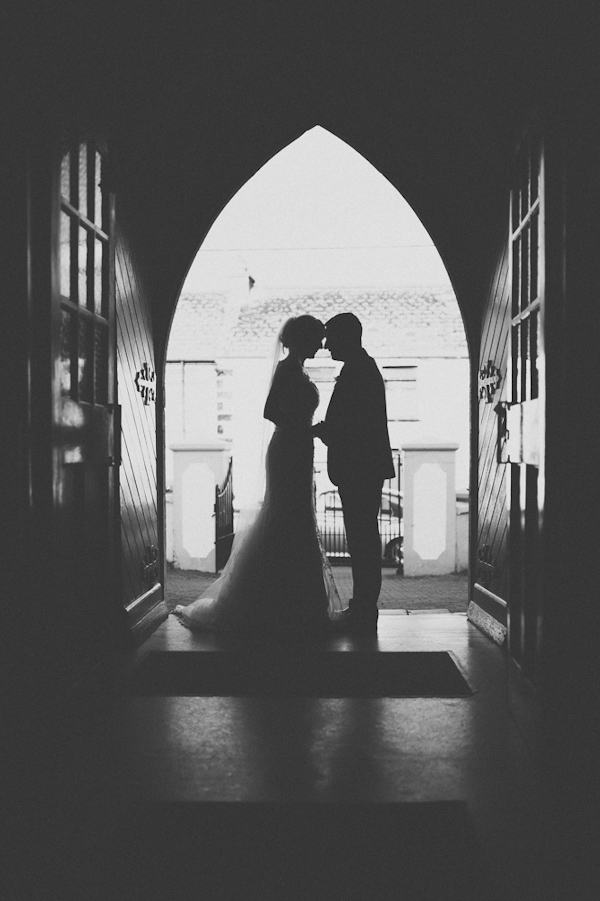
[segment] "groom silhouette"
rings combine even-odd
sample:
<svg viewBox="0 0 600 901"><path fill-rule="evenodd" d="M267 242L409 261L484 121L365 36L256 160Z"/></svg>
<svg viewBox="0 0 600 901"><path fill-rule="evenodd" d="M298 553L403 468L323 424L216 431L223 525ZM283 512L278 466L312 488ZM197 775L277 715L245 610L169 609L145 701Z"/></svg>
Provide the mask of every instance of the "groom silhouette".
<svg viewBox="0 0 600 901"><path fill-rule="evenodd" d="M342 503L347 544L350 553L353 579L353 594L349 607L348 628L354 635L376 636L378 614L377 603L381 587L381 545L378 521L383 482L395 475L388 431L384 381L374 360L362 347L362 326L359 319L351 313L343 313L335 316L326 323L325 348L329 350L333 359L343 361L344 365L338 378L323 422L315 425L314 432L327 446L327 468L330 481L337 486Z"/></svg>

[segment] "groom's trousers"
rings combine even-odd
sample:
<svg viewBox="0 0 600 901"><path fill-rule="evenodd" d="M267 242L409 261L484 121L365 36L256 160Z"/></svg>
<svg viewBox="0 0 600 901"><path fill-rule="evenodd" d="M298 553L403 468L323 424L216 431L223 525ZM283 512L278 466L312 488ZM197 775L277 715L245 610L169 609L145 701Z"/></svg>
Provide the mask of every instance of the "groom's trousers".
<svg viewBox="0 0 600 901"><path fill-rule="evenodd" d="M380 509L383 480L362 480L340 483L338 489L342 504L347 543L350 555L353 579L353 595L350 605L350 612L353 619L366 625L374 625L377 621L377 604L382 584L381 557L381 543L378 518Z"/></svg>

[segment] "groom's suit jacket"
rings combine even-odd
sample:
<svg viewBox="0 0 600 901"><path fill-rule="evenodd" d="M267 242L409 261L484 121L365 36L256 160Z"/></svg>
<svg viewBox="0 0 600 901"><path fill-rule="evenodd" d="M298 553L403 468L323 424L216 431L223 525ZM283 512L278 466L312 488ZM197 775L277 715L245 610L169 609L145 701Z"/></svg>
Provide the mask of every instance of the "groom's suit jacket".
<svg viewBox="0 0 600 901"><path fill-rule="evenodd" d="M345 363L338 378L325 416L328 474L332 483L336 485L369 481L379 482L394 476L395 472L388 433L385 388L384 382L376 363L362 348L360 354Z"/></svg>

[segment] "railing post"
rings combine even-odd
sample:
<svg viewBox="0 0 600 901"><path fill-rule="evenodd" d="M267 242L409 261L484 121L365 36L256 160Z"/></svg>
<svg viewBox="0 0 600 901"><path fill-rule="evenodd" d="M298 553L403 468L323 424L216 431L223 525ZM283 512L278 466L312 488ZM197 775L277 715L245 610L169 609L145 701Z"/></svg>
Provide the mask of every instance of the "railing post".
<svg viewBox="0 0 600 901"><path fill-rule="evenodd" d="M455 479L455 454L459 444L447 442L409 442L402 446L404 532L404 576L448 574L456 571L456 502Z"/></svg>
<svg viewBox="0 0 600 901"><path fill-rule="evenodd" d="M180 443L171 445L174 466L172 499L173 509L173 561L176 568L214 573L215 565L215 526L214 521L215 485L222 482L227 472L230 448L225 444L220 442L202 443Z"/></svg>

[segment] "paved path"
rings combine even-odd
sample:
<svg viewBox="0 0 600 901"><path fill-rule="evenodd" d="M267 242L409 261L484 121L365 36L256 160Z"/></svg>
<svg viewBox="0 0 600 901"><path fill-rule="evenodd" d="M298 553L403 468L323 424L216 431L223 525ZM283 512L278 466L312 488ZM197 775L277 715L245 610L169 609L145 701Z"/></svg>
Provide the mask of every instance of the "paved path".
<svg viewBox="0 0 600 901"><path fill-rule="evenodd" d="M440 576L425 576L410 578L398 576L393 568L384 568L382 572L383 579L379 605L381 609L401 609L409 611L430 610L444 610L454 613L465 613L468 605L468 581L466 572ZM177 604L187 604L199 596L216 578L216 574L178 570L169 565L166 583L166 600L169 611ZM335 566L333 570L335 580L342 598L347 599L352 595L352 580L350 567Z"/></svg>

